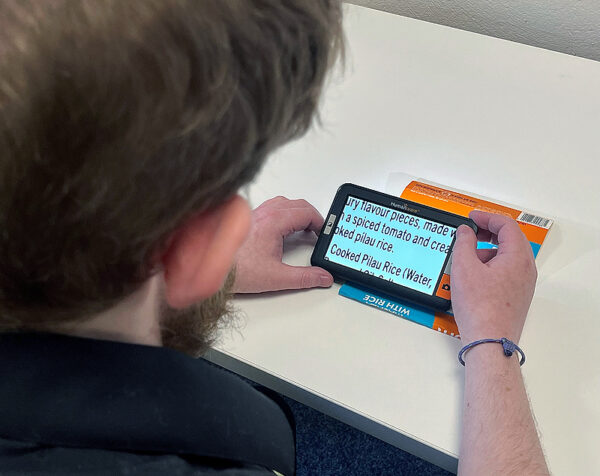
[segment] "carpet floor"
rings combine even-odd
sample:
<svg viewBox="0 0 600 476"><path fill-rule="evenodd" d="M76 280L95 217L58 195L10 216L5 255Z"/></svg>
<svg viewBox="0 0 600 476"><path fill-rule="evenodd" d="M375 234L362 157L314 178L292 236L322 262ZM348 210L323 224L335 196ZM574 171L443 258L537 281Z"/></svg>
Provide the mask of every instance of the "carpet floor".
<svg viewBox="0 0 600 476"><path fill-rule="evenodd" d="M279 395L291 409L296 423L296 444L297 476L453 476L451 473L341 422L290 398ZM261 386L244 377L237 375L253 386ZM212 363L210 364L229 372L230 371Z"/></svg>
<svg viewBox="0 0 600 476"><path fill-rule="evenodd" d="M389 475L410 476L414 475L435 476L448 476L452 474L436 466L349 426L289 398L283 397L293 412L296 422L297 456L297 476L368 476Z"/></svg>

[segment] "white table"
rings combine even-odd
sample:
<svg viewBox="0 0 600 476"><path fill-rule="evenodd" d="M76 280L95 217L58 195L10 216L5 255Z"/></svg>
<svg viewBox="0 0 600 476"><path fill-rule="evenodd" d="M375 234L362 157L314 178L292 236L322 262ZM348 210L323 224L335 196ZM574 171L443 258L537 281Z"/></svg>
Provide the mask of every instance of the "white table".
<svg viewBox="0 0 600 476"><path fill-rule="evenodd" d="M276 152L249 192L254 205L276 195L309 199L324 215L340 183L354 182L383 191L390 173L402 172L546 213L557 220L538 257L539 281L521 343L527 355L524 376L550 468L556 474L600 474L600 184L600 63L353 6L347 6L345 22L349 54L345 75L336 74L326 92L322 113L323 127ZM458 340L339 296L337 284L333 288L239 298L236 302L244 312L239 330L224 333L222 342L207 358L445 468L456 471L463 395L463 369L457 362ZM307 265L313 241L303 235L286 246L286 262Z"/></svg>

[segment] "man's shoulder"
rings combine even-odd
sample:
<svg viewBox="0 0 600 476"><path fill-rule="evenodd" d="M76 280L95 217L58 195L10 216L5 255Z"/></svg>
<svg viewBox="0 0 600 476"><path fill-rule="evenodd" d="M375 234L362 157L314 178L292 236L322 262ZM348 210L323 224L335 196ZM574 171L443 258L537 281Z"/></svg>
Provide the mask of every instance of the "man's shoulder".
<svg viewBox="0 0 600 476"><path fill-rule="evenodd" d="M0 360L6 366L0 384L0 437L5 439L0 454L0 475L9 474L5 463L22 458L22 463L53 462L60 466L54 471L50 465L41 466L47 474L72 474L60 465L69 464L74 468L82 468L96 461L96 465L81 474L140 474L124 468L142 468L144 474L209 474L220 471L230 474L266 474L262 467L275 468L287 474L293 474L295 455L293 423L278 403L240 379L201 360L195 360L167 349L54 335L0 335ZM14 474L36 473L32 470Z"/></svg>
<svg viewBox="0 0 600 476"><path fill-rule="evenodd" d="M167 475L174 476L209 475L230 476L273 476L274 473L265 468L255 465L244 465L232 461L168 454L154 454L134 453L93 448L78 448L54 446L43 446L0 438L0 467L2 476L19 476L31 474L38 476L64 474L93 476L116 475L140 476Z"/></svg>

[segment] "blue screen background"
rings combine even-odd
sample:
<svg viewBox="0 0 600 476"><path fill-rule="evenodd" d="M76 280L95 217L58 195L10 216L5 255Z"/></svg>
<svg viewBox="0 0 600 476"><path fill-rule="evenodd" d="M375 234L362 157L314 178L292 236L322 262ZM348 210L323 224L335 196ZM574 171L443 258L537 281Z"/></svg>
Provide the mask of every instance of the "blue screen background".
<svg viewBox="0 0 600 476"><path fill-rule="evenodd" d="M436 284L443 267L453 239L456 228L412 215L406 212L376 205L349 195L324 258L332 262L391 281L395 283L430 295L434 293Z"/></svg>

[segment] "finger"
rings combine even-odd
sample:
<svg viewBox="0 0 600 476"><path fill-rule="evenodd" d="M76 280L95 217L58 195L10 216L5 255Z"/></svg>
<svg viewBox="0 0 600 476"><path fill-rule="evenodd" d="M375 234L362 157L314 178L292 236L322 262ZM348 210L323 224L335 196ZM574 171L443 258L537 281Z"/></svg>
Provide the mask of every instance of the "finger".
<svg viewBox="0 0 600 476"><path fill-rule="evenodd" d="M497 249L477 249L476 252L477 256L481 262L486 263L495 257L497 253Z"/></svg>
<svg viewBox="0 0 600 476"><path fill-rule="evenodd" d="M265 208L269 208L277 210L289 210L292 215L290 218L293 221L297 220L300 215L312 215L313 219L303 228L298 225L293 225L290 229L289 224L289 220L282 222L285 227L289 229L282 233L282 236L286 236L296 231L312 231L318 235L323 225L324 219L316 209L316 208L307 201L303 199L290 200L282 196L278 196L262 203L257 209ZM299 208L308 210L308 212L301 212L294 210Z"/></svg>
<svg viewBox="0 0 600 476"><path fill-rule="evenodd" d="M479 227L489 231L493 235L497 235L498 249L498 253L513 252L522 252L527 251L528 244L526 239L515 220L507 216L478 211L472 211L469 216Z"/></svg>
<svg viewBox="0 0 600 476"><path fill-rule="evenodd" d="M268 207L277 209L292 208L309 208L313 207L307 200L303 199L295 199L291 200L283 196L277 196L262 203L258 208Z"/></svg>
<svg viewBox="0 0 600 476"><path fill-rule="evenodd" d="M469 227L465 225L461 225L457 230L456 235L456 240L453 248L452 265L452 270L455 271L474 266L481 263L476 250L477 239L474 231Z"/></svg>
<svg viewBox="0 0 600 476"><path fill-rule="evenodd" d="M304 289L318 287L330 287L333 283L333 278L330 273L321 268L315 266L301 267L287 265L282 263L278 268L276 274L276 282L280 290L289 289Z"/></svg>
<svg viewBox="0 0 600 476"><path fill-rule="evenodd" d="M259 205L256 209L267 207L278 207L283 203L287 201L289 201L286 197L279 195L281 196L277 196L265 201Z"/></svg>
<svg viewBox="0 0 600 476"><path fill-rule="evenodd" d="M292 200L284 197L277 197L282 199L280 200L276 200L271 204L279 209L286 208L314 208L307 200L303 199L296 199Z"/></svg>
<svg viewBox="0 0 600 476"><path fill-rule="evenodd" d="M314 216L319 218L311 223L317 223L317 226L313 226L305 229L309 231L313 231L318 236L323 226L324 219L318 210L311 204L307 201L303 199L299 199L295 200L290 200L289 204L291 208L304 208L310 211Z"/></svg>
<svg viewBox="0 0 600 476"><path fill-rule="evenodd" d="M282 237L288 236L292 233L300 231L312 231L316 234L318 234L323 226L324 220L320 214L314 207L310 206L311 207L299 208L294 208L279 210L278 213L279 217L277 226Z"/></svg>

